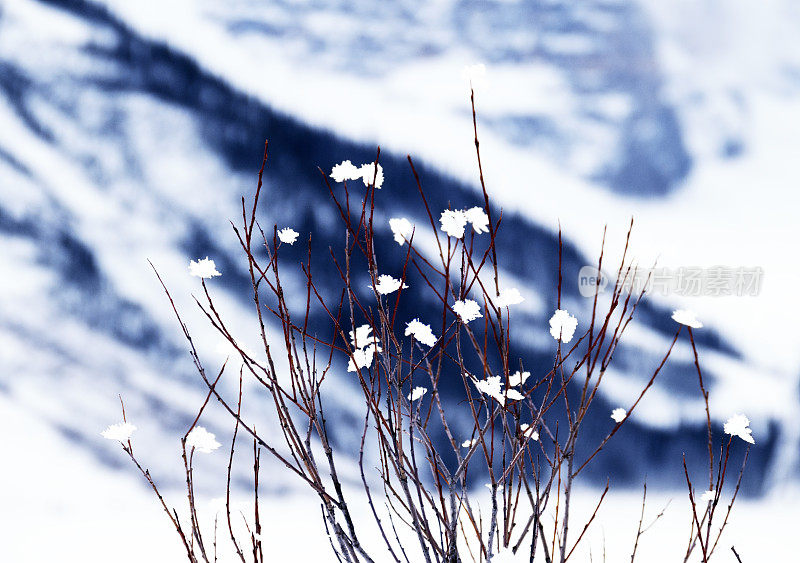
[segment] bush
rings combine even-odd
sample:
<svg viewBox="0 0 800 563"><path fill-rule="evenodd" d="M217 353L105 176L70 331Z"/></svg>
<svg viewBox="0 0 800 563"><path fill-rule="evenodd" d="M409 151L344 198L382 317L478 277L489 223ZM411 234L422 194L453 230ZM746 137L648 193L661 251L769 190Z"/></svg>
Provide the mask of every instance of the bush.
<svg viewBox="0 0 800 563"><path fill-rule="evenodd" d="M725 430L731 435L718 453L714 451L708 399L693 337L694 318L681 311L674 337L632 405L609 412L615 423L605 437L583 454L575 447L618 344L645 294L626 290L637 271L626 261L627 243L606 308L595 293L589 323L576 333L577 319L561 308L561 233L557 250L559 256L558 297L549 327L556 347L550 371L533 377L520 359L512 357L513 310L523 298L517 290L503 285L494 242L503 222L492 207L483 181L473 95L473 119L484 206L467 209L431 210L412 160L408 160L431 229L394 217L389 224L406 257L391 269L403 272L398 279L381 273L374 245L375 197L383 179L379 159L357 168L348 161L334 168L332 179L321 175L340 216L345 237L343 252L329 254L338 277L338 291L318 287L313 275L311 239L299 272L305 282L303 310L290 306L281 280L283 248L296 242L297 234L290 229L263 231L256 218L267 156L266 145L255 197L249 210L242 199L242 224L233 227L247 262L255 314L259 320L265 363L241 346L218 312L204 279L219 274L209 259L192 264L193 273L203 278L203 313L241 359L238 397L229 397L217 389L227 364L213 377L206 370L165 284L161 281L191 349L191 356L209 395L181 441L189 506L187 523L166 503L151 475L136 459L128 432L112 433L152 487L182 542L189 561L216 561L216 527L212 545L199 526L193 480L193 454L221 446L198 422L212 397L230 414L234 428L227 471L225 512L228 530L238 558L262 561L265 553L258 516L258 483L261 451L266 451L318 496L331 547L339 561L500 561L524 555L526 561L567 561L590 527L610 487L607 483L590 518L575 530L571 523L570 502L575 482L626 422L654 382L685 328L693 350L700 390L706 406L708 430L708 491L698 496L684 462L691 512L691 531L685 559L698 552L704 562L712 558L738 492L744 465L725 511L721 501L733 435L749 438L746 419L730 421ZM334 446L326 422L327 382L346 362L365 412L355 450ZM254 445L255 513L247 538L237 537L231 524L231 470L238 435L247 434ZM279 424L282 441L273 444L242 416L243 378L254 378L268 398L267 405ZM442 322L434 328L421 320L397 318L404 292L412 275L426 290ZM352 496L339 475L340 456L358 460L362 494ZM381 536L379 552L370 552L360 539L364 513L370 515ZM461 402L442 400L440 378L459 378L464 391ZM479 509L483 487L470 486L485 476L490 497L488 519ZM311 313L324 317L329 337L308 329ZM645 485L632 562L644 530ZM372 288L366 298L356 280L367 274ZM352 198L350 190L363 179L365 196ZM400 539L401 527L409 529L414 545ZM367 504L354 513L355 502ZM301 294L295 286L287 294Z"/></svg>

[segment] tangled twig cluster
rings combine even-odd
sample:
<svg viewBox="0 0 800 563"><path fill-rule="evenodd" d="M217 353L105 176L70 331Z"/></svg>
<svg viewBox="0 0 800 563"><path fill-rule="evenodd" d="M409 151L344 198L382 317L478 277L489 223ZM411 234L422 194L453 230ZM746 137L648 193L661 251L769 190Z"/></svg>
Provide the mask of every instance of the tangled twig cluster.
<svg viewBox="0 0 800 563"><path fill-rule="evenodd" d="M255 196L249 211L243 198L241 224L233 227L246 261L263 354L249 353L223 319L203 278L203 299L196 301L208 320L241 359L237 396L231 397L217 388L227 366L210 376L161 276L162 284L189 345L194 364L209 393L181 443L189 503L188 524L166 503L150 473L138 461L129 438L116 436L159 499L192 562L216 560L216 527L212 544L201 531L194 494L193 457L198 447L209 447L207 435L197 435L199 418L212 398L229 414L234 425L226 481L226 524L238 559L260 562L264 557L258 501L260 454L265 451L317 495L331 547L339 561L495 562L524 553L527 561L567 562L585 537L610 488L607 482L589 519L575 526L570 510L574 483L626 422L660 374L684 328L682 323L631 405L613 412L614 423L603 439L587 449L577 449L584 425L621 339L644 295L625 291L636 271L626 260L632 225L617 272L617 284L602 311L596 293L589 323L574 336L577 320L561 308L561 235L559 231L558 293L550 331L556 343L553 361L546 372L534 376L512 352L512 308L523 298L515 289L502 287L495 241L503 220L494 216L483 176L473 94L472 103L475 145L485 206L465 211L443 210L439 226L411 157L407 158L430 228L414 226L406 219L391 219L396 241L403 247L404 259L390 267L400 278L381 274L375 239L375 198L380 156L357 172L368 186L363 197L352 198L345 177L342 190L321 174L341 219L345 237L343 252L329 254L341 287L332 301L330 288L319 288L312 272L311 240L300 273L305 281L304 309L289 306L286 296L301 293L296 286L287 291L282 282L281 246L294 243L298 233L265 232L256 220L267 156L266 145ZM686 468L693 523L685 562L698 548L705 563L712 557L740 486L742 471L721 525L713 526L726 477L732 437L715 457L708 398L690 324L686 326L708 419L709 493L698 499ZM364 413L356 452L335 448L326 419L326 381L347 361ZM237 438L243 433L252 440L255 505L248 541L237 538L231 523L231 474ZM268 399L265 403L278 422L280 441L272 443L242 416L243 379L254 378ZM435 329L419 320L397 318L410 278L424 285L442 320ZM363 493L354 498L341 481L339 465L341 455L357 459ZM363 513L370 513L381 540L364 545L361 534ZM446 400L441 392L443 378L460 381L463 401ZM475 477L488 479L489 510L479 508L486 489L472 487ZM323 336L309 328L313 315L324 318L330 334ZM635 558L644 527L645 486L640 520L630 561ZM369 275L371 291L353 281ZM354 513L355 502L365 502L368 509ZM403 526L416 543L401 540ZM372 170L372 182L365 179L362 169ZM563 416L550 416L556 404ZM212 262L208 275L219 275ZM597 271L604 266L601 248Z"/></svg>

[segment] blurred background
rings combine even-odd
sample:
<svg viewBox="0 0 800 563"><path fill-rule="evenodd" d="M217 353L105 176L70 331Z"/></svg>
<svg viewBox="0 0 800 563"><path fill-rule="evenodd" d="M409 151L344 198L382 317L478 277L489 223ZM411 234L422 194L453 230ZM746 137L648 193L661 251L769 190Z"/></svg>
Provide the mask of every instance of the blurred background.
<svg viewBox="0 0 800 563"><path fill-rule="evenodd" d="M358 164L373 160L379 145L386 179L377 204L380 253L385 264L402 259L385 220L400 215L426 222L405 155L413 155L433 209L481 205L465 65L484 63L487 79L475 93L486 187L505 220L499 246L504 277L522 290L517 352L535 372L547 371L554 347L546 326L555 305L558 228L565 240L565 306L585 325L592 303L579 292L579 268L596 262L606 225L607 264L619 259L631 217L636 219L629 254L647 268L655 262L671 271L749 268L761 272L757 289L742 295L656 291L641 309L605 385L592 426L595 439L607 433L610 409L633 402L674 335L673 308L693 308L706 327L696 332L716 427L740 411L751 418L754 438L738 516L754 547L767 521L774 554L781 554L781 526L796 521L800 445L800 298L797 254L800 168L800 5L791 0L437 0L137 1L1 0L0 5L0 441L0 524L9 561L52 561L52 554L33 549L44 531L60 545L60 560L100 561L111 545L126 545L118 560L138 560L174 546L164 515L116 445L100 438L100 431L120 418L118 394L123 396L129 417L139 428L136 447L166 488L181 489L178 442L205 397L170 308L147 260L156 265L211 365L226 358L190 297L201 288L187 273L188 260L210 256L223 274L209 285L242 340L255 349L259 340L243 261L229 221L241 217L241 197L252 197L265 139L271 144L260 223L293 227L323 252L342 243L342 233L320 172L347 158ZM630 504L635 522L639 501L628 502L644 479L684 517L681 454L702 471L705 416L687 341L681 340L664 374L585 484L587 492L611 474L621 511ZM351 445L352 389L343 376L333 391L334 431L343 452ZM278 472L264 484L266 494L291 499L298 484ZM205 425L229 441L230 419L210 411ZM412 293L406 316L419 316L425 296ZM312 500L280 505L288 511L318 510ZM212 472L225 465L224 454L203 461ZM302 260L304 248L294 248L286 260Z"/></svg>

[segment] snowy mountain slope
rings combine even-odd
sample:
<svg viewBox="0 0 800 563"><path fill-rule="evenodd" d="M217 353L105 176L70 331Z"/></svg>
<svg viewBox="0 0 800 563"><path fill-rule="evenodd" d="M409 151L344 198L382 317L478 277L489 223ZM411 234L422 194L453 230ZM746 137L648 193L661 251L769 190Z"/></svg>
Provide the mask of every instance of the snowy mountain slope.
<svg viewBox="0 0 800 563"><path fill-rule="evenodd" d="M457 11L470 12L467 2L437 2L417 17L423 27L405 35L415 47L396 54L389 46L367 49L356 59L351 52L363 47L362 34L397 32L392 25L407 31L413 9L383 2L384 18L351 4L293 2L269 8L242 1L240 13L226 8L225 15L205 4L175 0L151 10L148 3L102 2L144 35L158 38L193 56L203 67L244 91L310 123L356 139L415 154L474 186L476 171L463 163L472 136L464 84L460 75L463 63L489 60L490 89L477 95L490 187L505 209L514 209L553 229L558 218L585 252L596 253L596 239L605 221L619 233L632 213L639 219L636 246L642 261L658 257L672 265L708 265L731 260L730 251L735 248L736 264L760 264L774 274L765 297L736 305L765 310L785 327L784 290L798 272L765 251L770 237L795 234L790 212L795 207L790 188L793 171L782 165L797 143L788 120L779 117L797 113L796 51L790 47L797 14L792 2L773 0L754 18L748 17L747 3L711 2L703 10L686 1L672 12L661 3L620 1L591 3L532 2L484 3L496 15L533 6L557 15L499 18L520 33L467 33ZM666 199L611 196L599 184L585 182L579 165L567 166L546 150L528 146L492 125L512 115L547 113L551 122L575 123L580 102L599 108L647 105L613 100L619 82L643 90L642 96L656 97L671 108L681 135L667 144L688 147L692 168L671 175L672 190ZM594 28L604 29L619 44L638 36L637 49L626 47L610 58L625 78L612 74L595 87L611 98L598 100L574 88L563 76L573 71L602 76L608 56L597 57L593 64L548 59L538 51L521 49L522 35L547 21L571 42L569 18L595 22L581 28L587 37ZM765 340L744 321L729 315L719 321L730 337L764 363ZM796 374L800 358L792 349L797 335L787 333L783 354L768 365L783 375ZM635 161L658 169L659 159L682 160L656 143L650 151L638 151ZM620 152L604 137L585 158L600 161ZM550 130L534 121L524 131L543 143ZM338 22L342 31L322 42L319 35L326 22ZM652 135L670 128L653 118L639 129ZM590 120L577 121L584 124L574 138L592 139ZM625 14L640 26L615 24L613 14ZM724 314L712 301L698 304L716 317ZM491 56L497 42L511 45L501 51L515 56ZM719 214L700 213L711 204L722 206ZM407 15L390 25L392 9ZM244 30L229 21L249 20ZM422 38L436 42L437 48L426 48ZM743 222L755 226L741 236ZM760 197L752 185L769 194Z"/></svg>
<svg viewBox="0 0 800 563"><path fill-rule="evenodd" d="M371 160L374 148L338 138L274 111L244 85L209 72L205 60L142 35L104 11L80 2L9 2L0 20L2 127L0 134L0 227L3 231L3 261L17 266L18 275L3 283L2 316L3 392L23 407L42 413L68 436L108 459L95 433L116 415L116 393L122 392L133 415L160 411L159 419L144 423L174 438L203 396L191 373L176 327L145 259L153 259L203 342L213 345L188 297L199 286L186 276L187 259L209 254L225 273L217 284L219 298L246 338L254 320L242 309L248 302L242 267L227 220L238 215L238 196L251 193L264 135L272 141L264 224L280 221L312 235L319 248L342 243L340 234L331 228L333 214L315 168L347 159ZM693 393L683 378L691 361L685 348L636 426L608 452L599 473L611 469L624 481L698 446L698 404L691 404L670 418L658 413L676 412L676 393ZM529 252L506 264L508 275L524 284L528 301L519 325L542 337L522 344L518 353L534 366L547 364L553 343L543 331L552 306L555 270L553 233L531 223L521 207L519 216L507 211L500 252L513 252L523 240ZM620 369L606 407L627 400L630 387L656 359L673 327L665 308L647 307L640 316L642 327L633 346L620 350ZM387 174L384 215L401 214L421 218L407 165L396 149L380 157ZM758 414L759 454L751 468L750 490L761 488L779 439L786 439L783 427L769 426L775 412L766 408ZM421 170L434 208L478 203L474 190L427 167ZM735 350L709 330L701 342L721 368L709 367L719 382L740 383L732 366L742 366ZM468 134L451 146L465 176L474 167ZM566 279L575 279L585 257L571 245L566 252ZM424 150L431 137L413 125L409 132L417 135L429 163L440 164L437 153ZM569 309L585 313L588 305L573 286L566 298ZM398 252L385 227L379 242L388 263ZM502 135L489 132L489 145L504 146ZM781 386L766 379L760 388L772 393ZM614 462L623 454L630 463L622 468ZM786 397L784 417L791 413L792 399ZM601 408L596 417L607 424L607 412ZM658 451L636 445L660 443ZM419 308L412 305L404 313L411 314ZM76 408L87 416L71 416Z"/></svg>
<svg viewBox="0 0 800 563"><path fill-rule="evenodd" d="M669 192L687 173L692 162L684 147L673 109L660 99L660 74L648 21L636 2L499 2L406 0L386 3L296 1L263 3L239 0L222 5L214 2L161 2L155 14L150 3L103 2L136 28L163 39L198 58L214 72L269 100L271 104L348 135L413 143L406 151L419 144L409 133L399 138L394 130L406 119L458 119L464 110L464 84L457 80L461 65L476 58L492 65L494 97L480 108L487 126L508 143L530 148L557 163L626 193L657 194ZM327 100L315 100L322 86L332 86ZM339 116L333 115L340 98L350 98L355 104L344 103ZM351 115L350 109L360 108L361 117ZM453 138L436 136L450 145Z"/></svg>
<svg viewBox="0 0 800 563"><path fill-rule="evenodd" d="M17 410L17 405L0 396L0 425L24 424L30 435L14 434L4 445L21 448L30 436L34 436L40 446L33 451L30 466L13 465L7 476L16 484L36 480L38 487L17 487L2 499L15 508L11 518L0 517L3 533L2 554L5 560L48 563L53 560L91 562L108 560L112 553L114 561L136 563L143 560L178 561L183 557L181 544L155 500L141 488L138 476L95 463L91 456L74 447L38 417ZM332 557L328 540L322 528L314 523L298 526L318 510L315 497L307 492L289 491L280 496L266 496L260 506L261 521L271 554L281 560L327 561ZM785 540L794 530L798 491L791 488L772 495L766 500L742 499L723 539L725 543L734 542L741 556L758 555L773 561L791 560L791 551ZM610 560L628 558L631 548L631 532L638 522L640 498L638 491L617 492L608 496L598 516L598 526L590 529L585 539L584 551L577 550L573 557L585 558L590 547L596 555L605 549ZM642 560L655 563L673 561L679 557L688 525L687 515L679 498L671 492L648 492L648 510L655 512L669 503L664 516L642 540L639 551ZM579 488L574 491L573 512L581 522L594 508L598 491ZM216 509L216 493L198 495L204 529L211 530ZM367 504L356 503L355 519L358 523L369 521ZM230 561L226 536L219 534L220 561ZM247 506L250 496L235 496L234 506ZM363 535L365 543L379 542L379 533ZM176 491L167 498L181 506L181 491ZM60 460L58 473L48 468L54 457ZM345 493L349 498L358 497L358 491L348 489ZM488 499L477 494L473 502L488 503ZM49 542L41 542L42 530L47 530Z"/></svg>
<svg viewBox="0 0 800 563"><path fill-rule="evenodd" d="M490 89L477 93L486 176L497 203L555 231L558 220L579 249L590 256L597 252L599 234L607 222L612 240L621 241L630 216L638 219L632 252L645 264L658 259L661 266L761 266L766 274L760 295L746 298L654 298L665 304L690 306L746 355L746 362L718 393L717 412L746 411L780 419L783 427L794 430L800 381L800 338L793 319L800 305L796 284L800 269L781 242L797 238L794 155L800 147L796 42L797 6L790 0L772 0L754 10L748 2L652 2L459 2L366 4L329 2L235 3L239 10L176 0L151 8L149 3L102 2L142 34L160 39L190 55L212 73L274 107L351 138L419 156L446 173L475 187L476 167L463 156L470 152L471 122L460 72L463 65L481 59L489 64ZM797 465L798 435L790 430L783 451L793 452L782 473ZM604 174L602 170L628 170L630 174ZM754 386L759 393L741 393Z"/></svg>

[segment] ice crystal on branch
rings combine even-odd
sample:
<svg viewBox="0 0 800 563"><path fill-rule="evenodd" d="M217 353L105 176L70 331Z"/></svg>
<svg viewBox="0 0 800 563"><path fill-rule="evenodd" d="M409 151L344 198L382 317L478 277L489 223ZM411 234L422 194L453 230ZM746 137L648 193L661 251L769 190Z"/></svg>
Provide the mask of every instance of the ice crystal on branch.
<svg viewBox="0 0 800 563"><path fill-rule="evenodd" d="M381 164L371 163L363 164L359 170L361 172L361 176L365 186L369 187L375 181L375 189L381 189L384 181L383 169ZM377 173L376 170L376 165L377 167Z"/></svg>
<svg viewBox="0 0 800 563"><path fill-rule="evenodd" d="M507 389L504 394L507 399L518 401L522 400L526 397L518 391L514 389Z"/></svg>
<svg viewBox="0 0 800 563"><path fill-rule="evenodd" d="M566 310L558 309L551 318L549 322L550 326L550 332L555 340L560 340L566 344L570 342L573 336L577 326L577 319L569 314Z"/></svg>
<svg viewBox="0 0 800 563"><path fill-rule="evenodd" d="M216 266L214 261L207 257L203 259L195 261L194 260L190 261L189 268L190 275L201 278L206 279L221 275L221 273L216 270Z"/></svg>
<svg viewBox="0 0 800 563"><path fill-rule="evenodd" d="M406 241L410 241L414 230L413 224L407 218L393 218L388 221L395 240L401 247Z"/></svg>
<svg viewBox="0 0 800 563"><path fill-rule="evenodd" d="M193 448L199 452L204 453L210 453L220 447L221 445L216 439L215 435L201 426L197 426L186 436L186 446Z"/></svg>
<svg viewBox="0 0 800 563"><path fill-rule="evenodd" d="M515 373L510 375L508 381L510 386L515 387L519 386L525 383L525 381L531 376L530 372L526 371L523 372L517 371Z"/></svg>
<svg viewBox="0 0 800 563"><path fill-rule="evenodd" d="M281 242L291 245L298 239L299 233L290 228L283 228L277 232L278 237Z"/></svg>
<svg viewBox="0 0 800 563"><path fill-rule="evenodd" d="M129 440L132 434L138 428L134 425L126 422L119 423L108 426L101 434L104 438L111 440L116 440L122 442Z"/></svg>
<svg viewBox="0 0 800 563"><path fill-rule="evenodd" d="M435 344L437 339L433 334L430 326L419 321L419 319L415 319L406 324L405 335L408 336L413 335L416 340L431 347Z"/></svg>
<svg viewBox="0 0 800 563"><path fill-rule="evenodd" d="M336 182L342 182L361 179L367 187L371 186L375 182L375 189L381 189L383 184L384 178L383 169L381 165L374 162L362 164L360 167L356 167L350 160L346 160L341 163L333 166L330 176Z"/></svg>
<svg viewBox="0 0 800 563"><path fill-rule="evenodd" d="M504 400L502 393L502 384L500 376L491 376L484 380L475 380L474 383L476 388L483 393L498 400L501 404Z"/></svg>
<svg viewBox="0 0 800 563"><path fill-rule="evenodd" d="M736 414L728 419L728 420L724 425L724 432L732 436L737 436L746 442L751 444L755 444L754 438L752 436L752 431L749 427L750 423L748 417L742 414Z"/></svg>
<svg viewBox="0 0 800 563"><path fill-rule="evenodd" d="M536 441L539 439L539 435L537 431L530 424L524 423L520 425L520 429L524 437L529 438L534 441Z"/></svg>
<svg viewBox="0 0 800 563"><path fill-rule="evenodd" d="M449 236L460 239L464 236L467 220L465 212L460 210L448 210L443 211L440 217L441 229Z"/></svg>
<svg viewBox="0 0 800 563"><path fill-rule="evenodd" d="M468 210L444 210L440 217L441 229L450 236L460 239L465 235L465 228L468 223L472 225L474 231L479 234L488 232L489 220L488 216L481 207L474 207Z"/></svg>
<svg viewBox="0 0 800 563"><path fill-rule="evenodd" d="M371 344L377 345L378 340L376 336L371 335L372 329L371 325L367 324L363 324L355 329L355 331L349 331L351 345L355 348L363 348Z"/></svg>
<svg viewBox="0 0 800 563"><path fill-rule="evenodd" d="M476 233L480 234L488 232L489 220L488 216L483 208L477 206L465 211L465 216L468 222L472 224L473 229Z"/></svg>
<svg viewBox="0 0 800 563"><path fill-rule="evenodd" d="M472 380L478 390L494 399L502 405L505 405L507 399L518 401L525 399L524 395L513 389L507 389L503 392L503 384L501 376L491 376L483 380Z"/></svg>
<svg viewBox="0 0 800 563"><path fill-rule="evenodd" d="M681 324L696 329L703 328L703 323L698 320L695 313L690 310L678 309L673 312L672 319Z"/></svg>
<svg viewBox="0 0 800 563"><path fill-rule="evenodd" d="M348 372L355 372L359 369L370 368L376 352L380 350L379 347L373 344L370 344L361 349L357 349L352 352L353 357L349 360L348 367Z"/></svg>
<svg viewBox="0 0 800 563"><path fill-rule="evenodd" d="M408 396L409 401L415 401L421 398L427 393L428 389L424 387L419 386L414 388Z"/></svg>
<svg viewBox="0 0 800 563"><path fill-rule="evenodd" d="M620 423L626 419L627 415L627 411L623 408L615 408L612 412L610 416L615 422Z"/></svg>
<svg viewBox="0 0 800 563"><path fill-rule="evenodd" d="M392 293L401 288L408 288L407 284L402 283L402 281L389 275L384 274L379 276L374 288L378 293L383 295Z"/></svg>
<svg viewBox="0 0 800 563"><path fill-rule="evenodd" d="M517 288L507 288L500 291L495 301L496 305L501 308L521 303L525 300Z"/></svg>
<svg viewBox="0 0 800 563"><path fill-rule="evenodd" d="M341 163L333 167L330 176L337 182L341 182L349 180L356 180L361 178L362 174L359 168L352 164L350 160L346 160Z"/></svg>
<svg viewBox="0 0 800 563"><path fill-rule="evenodd" d="M465 300L461 300L454 302L453 309L458 315L464 323L467 323L478 318L482 317L480 305L476 301L469 299Z"/></svg>

